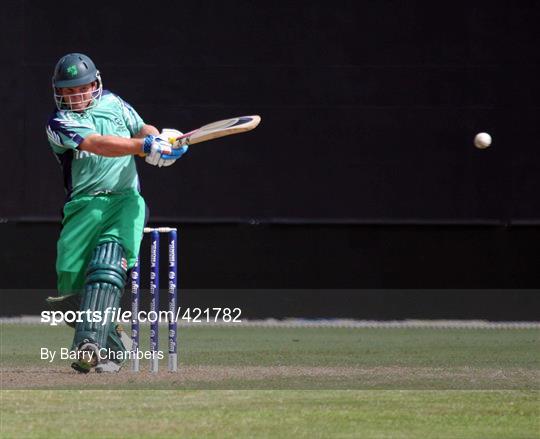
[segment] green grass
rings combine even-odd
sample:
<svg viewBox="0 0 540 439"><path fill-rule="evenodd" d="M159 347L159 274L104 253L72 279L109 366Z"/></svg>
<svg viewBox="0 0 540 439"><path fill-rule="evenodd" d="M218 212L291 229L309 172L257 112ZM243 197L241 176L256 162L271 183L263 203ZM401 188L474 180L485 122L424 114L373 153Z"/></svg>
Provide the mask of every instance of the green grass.
<svg viewBox="0 0 540 439"><path fill-rule="evenodd" d="M182 363L188 365L268 365L369 366L423 366L518 367L538 369L540 365L540 331L529 329L501 330L489 329L389 329L327 328L201 327L183 328L179 330L179 356ZM70 346L73 330L65 326L1 324L0 367L32 365L40 365L39 351L42 346L57 349ZM141 337L142 350L148 348L148 329L143 329ZM161 349L166 348L166 328L161 331Z"/></svg>
<svg viewBox="0 0 540 439"><path fill-rule="evenodd" d="M539 438L538 419L538 394L534 392L509 391L221 391L2 391L1 437L5 438L18 437L32 438L47 437L61 438L82 435L96 437L217 437L221 438L292 437L432 438ZM97 415L96 408L103 408Z"/></svg>
<svg viewBox="0 0 540 439"><path fill-rule="evenodd" d="M59 438L87 435L95 437L232 437L237 438L278 437L447 438L540 438L540 344L539 330L393 329L298 328L198 327L180 328L180 370L178 374L133 374L127 371L112 375L91 374L83 376L71 372L68 361L43 362L39 358L40 347L54 349L69 346L72 335L71 328L36 325L2 324L0 328L0 361L1 383L0 437L52 437ZM143 349L147 348L148 332L142 334ZM166 369L166 358L160 366ZM162 348L166 337L163 329Z"/></svg>
<svg viewBox="0 0 540 439"><path fill-rule="evenodd" d="M510 330L478 329L392 329L298 328L224 327L196 326L180 329L179 341L180 373L177 377L162 375L150 380L132 374L122 381L87 381L84 388L110 388L115 386L142 389L416 389L534 390L540 388L540 331L531 329ZM65 326L3 324L0 328L0 367L3 371L36 369L45 374L52 368L60 368L68 373L70 362L57 360L51 364L39 359L40 348L59 349L70 344L73 330ZM78 380L55 380L45 377L42 384L29 382L28 387L81 388ZM226 369L232 373L216 380L210 375ZM144 331L141 337L142 349L147 349L148 333ZM207 368L206 378L197 375L196 368ZM161 347L165 347L166 329L162 328ZM166 369L166 357L160 364L162 370Z"/></svg>

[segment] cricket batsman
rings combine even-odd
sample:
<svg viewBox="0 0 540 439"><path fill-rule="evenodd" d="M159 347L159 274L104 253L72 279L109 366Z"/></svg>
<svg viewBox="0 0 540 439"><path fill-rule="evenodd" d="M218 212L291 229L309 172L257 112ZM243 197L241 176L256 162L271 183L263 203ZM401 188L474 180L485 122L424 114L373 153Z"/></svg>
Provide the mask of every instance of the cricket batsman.
<svg viewBox="0 0 540 439"><path fill-rule="evenodd" d="M146 204L141 195L135 156L144 155L147 164L160 167L170 166L188 150L187 146L176 148L166 139L182 134L174 129L160 135L156 127L146 124L134 109L117 95L103 88L100 74L94 63L88 56L78 53L71 53L62 57L55 66L52 83L56 108L48 122L46 130L49 143L63 171L66 200L63 210L62 230L57 245L57 259L56 263L58 296L46 299L53 310L78 310L83 318L76 323L72 349L77 355L72 368L84 374L95 368L96 372L117 372L126 361L119 360L117 355L101 358L105 352L127 353L131 348L129 338L120 326L111 321L110 309L118 309L129 269L134 266L138 254L147 215ZM102 318L96 320L96 311Z"/></svg>

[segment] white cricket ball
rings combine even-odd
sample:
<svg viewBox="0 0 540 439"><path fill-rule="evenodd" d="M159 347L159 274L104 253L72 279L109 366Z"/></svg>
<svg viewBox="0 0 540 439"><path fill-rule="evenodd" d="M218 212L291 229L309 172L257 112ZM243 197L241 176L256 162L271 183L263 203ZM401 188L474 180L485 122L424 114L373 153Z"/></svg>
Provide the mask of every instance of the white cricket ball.
<svg viewBox="0 0 540 439"><path fill-rule="evenodd" d="M475 136L474 143L475 146L480 149L484 149L490 146L492 142L492 138L491 137L488 133L482 132L483 133L479 133Z"/></svg>

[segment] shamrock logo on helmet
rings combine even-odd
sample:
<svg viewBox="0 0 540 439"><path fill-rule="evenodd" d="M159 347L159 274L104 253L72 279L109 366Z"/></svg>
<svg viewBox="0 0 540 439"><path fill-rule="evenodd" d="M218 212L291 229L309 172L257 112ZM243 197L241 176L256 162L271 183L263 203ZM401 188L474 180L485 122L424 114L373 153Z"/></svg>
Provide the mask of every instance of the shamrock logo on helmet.
<svg viewBox="0 0 540 439"><path fill-rule="evenodd" d="M77 76L78 72L77 66L75 65L70 65L66 70L68 74L72 77L73 77Z"/></svg>

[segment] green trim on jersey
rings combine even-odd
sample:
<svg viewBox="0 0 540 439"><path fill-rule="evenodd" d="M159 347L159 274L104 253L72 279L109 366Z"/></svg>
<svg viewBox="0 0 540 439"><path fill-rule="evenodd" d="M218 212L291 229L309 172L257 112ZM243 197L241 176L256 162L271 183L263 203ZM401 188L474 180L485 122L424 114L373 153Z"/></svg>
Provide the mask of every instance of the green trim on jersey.
<svg viewBox="0 0 540 439"><path fill-rule="evenodd" d="M89 195L101 193L118 193L130 189L138 189L139 183L134 156L112 157L105 157L86 151L81 151L77 148L90 134L110 135L127 138L135 136L144 126L144 122L134 109L118 96L105 90L102 97L97 106L84 112L62 111L55 111L49 121L46 131L50 145L63 169L65 188L69 199L79 195Z"/></svg>

